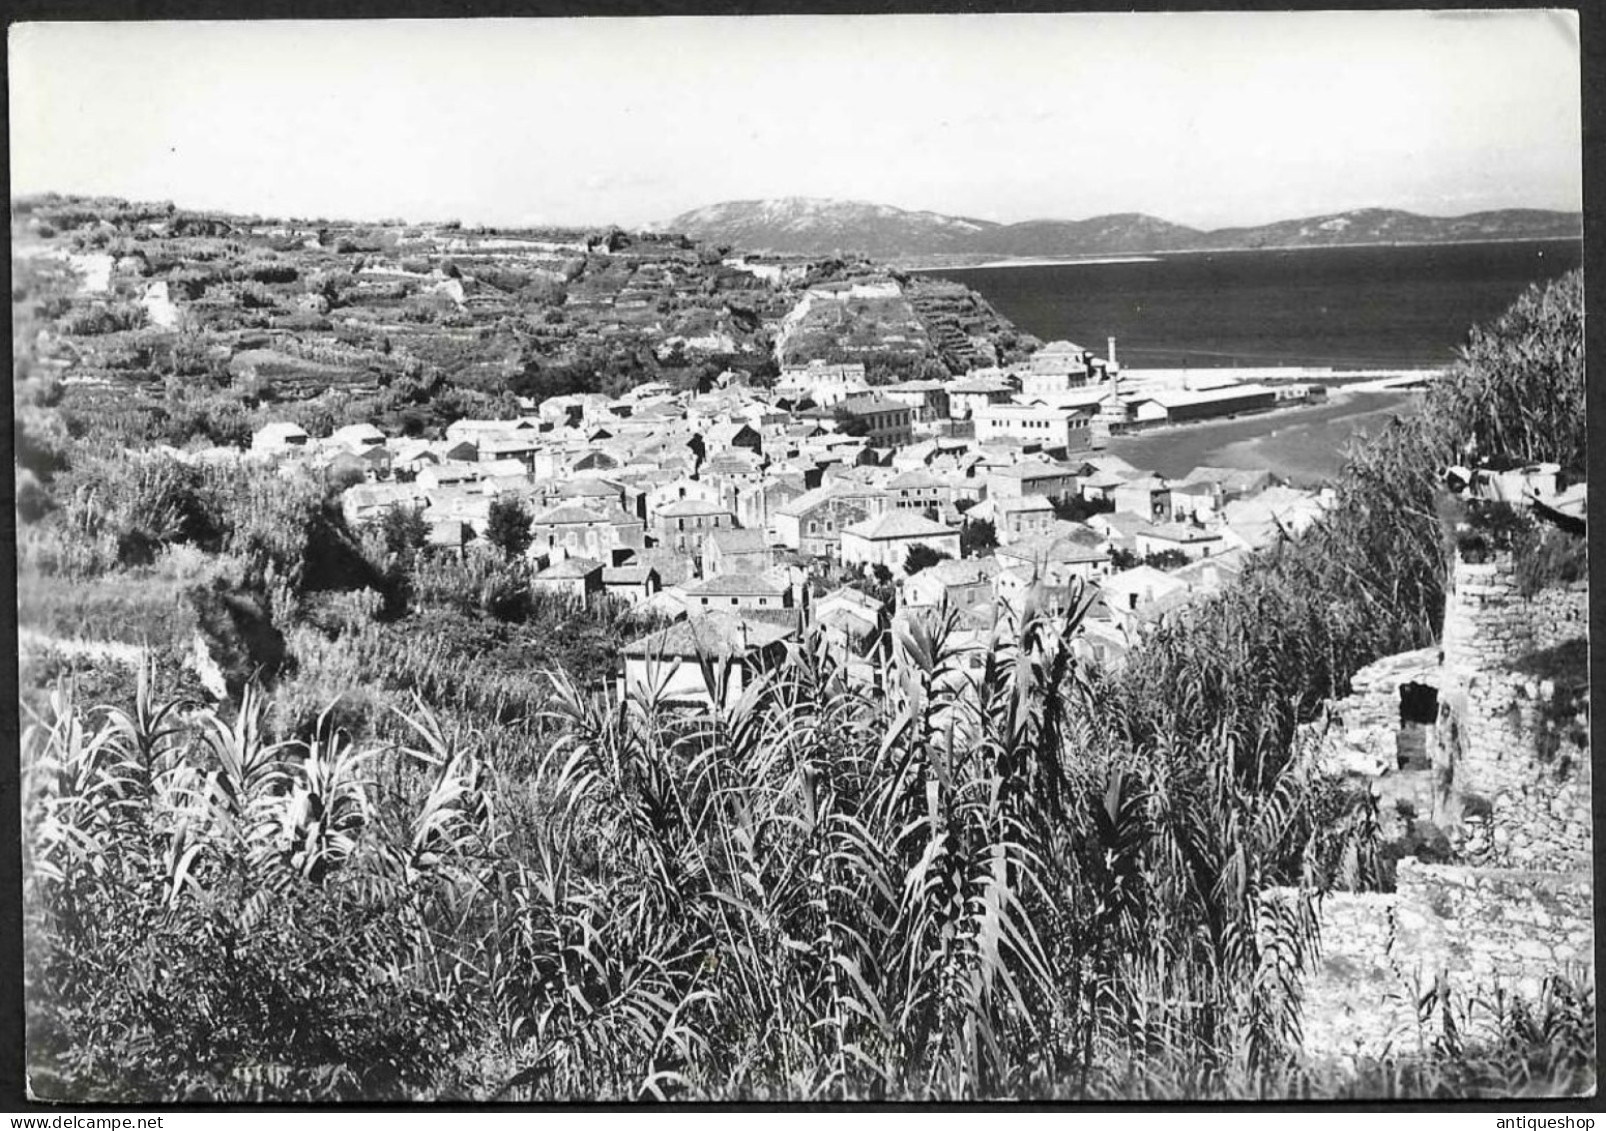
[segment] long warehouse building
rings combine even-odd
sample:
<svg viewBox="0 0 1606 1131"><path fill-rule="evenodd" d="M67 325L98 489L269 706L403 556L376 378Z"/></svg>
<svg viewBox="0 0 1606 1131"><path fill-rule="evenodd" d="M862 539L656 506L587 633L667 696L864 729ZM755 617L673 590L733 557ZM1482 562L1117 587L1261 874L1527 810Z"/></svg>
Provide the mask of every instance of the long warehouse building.
<svg viewBox="0 0 1606 1131"><path fill-rule="evenodd" d="M1204 390L1158 390L1135 399L1129 406L1130 418L1138 424L1180 423L1267 410L1277 405L1277 392L1265 385L1251 384Z"/></svg>

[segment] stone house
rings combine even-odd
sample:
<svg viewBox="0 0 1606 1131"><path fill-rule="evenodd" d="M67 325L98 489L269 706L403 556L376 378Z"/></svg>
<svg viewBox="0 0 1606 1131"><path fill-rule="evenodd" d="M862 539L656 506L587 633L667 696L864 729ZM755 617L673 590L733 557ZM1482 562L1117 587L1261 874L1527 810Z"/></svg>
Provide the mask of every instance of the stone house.
<svg viewBox="0 0 1606 1131"><path fill-rule="evenodd" d="M1032 404L991 404L975 411L976 437L980 443L1007 441L1025 445L1035 445L1044 452L1063 452L1068 456L1092 450L1092 421L1097 411L1090 406L1060 407Z"/></svg>
<svg viewBox="0 0 1606 1131"><path fill-rule="evenodd" d="M1038 495L1050 498L1062 498L1074 496L1077 492L1077 474L1070 464L1036 460L1028 460L1011 466L992 469L985 478L987 497L996 499Z"/></svg>
<svg viewBox="0 0 1606 1131"><path fill-rule="evenodd" d="M1149 521L1168 521L1171 516L1170 490L1166 480L1157 476L1145 476L1122 483L1111 492L1116 512L1136 515Z"/></svg>
<svg viewBox="0 0 1606 1131"><path fill-rule="evenodd" d="M1030 538L1049 533L1058 521L1053 505L1045 495L1026 495L1011 497L990 497L967 513L993 522L999 545L1006 545L1021 539Z"/></svg>
<svg viewBox="0 0 1606 1131"><path fill-rule="evenodd" d="M383 446L388 442L384 433L370 423L356 423L339 428L332 432L326 443L331 446L343 448L356 452L376 445Z"/></svg>
<svg viewBox="0 0 1606 1131"><path fill-rule="evenodd" d="M908 551L916 546L923 546L952 558L958 558L960 553L960 531L909 512L893 512L862 520L842 530L841 557L844 565L883 566L897 576L903 576Z"/></svg>
<svg viewBox="0 0 1606 1131"><path fill-rule="evenodd" d="M479 463L466 463L453 461L423 466L418 470L415 481L419 488L430 491L451 487L461 487L477 483L483 475Z"/></svg>
<svg viewBox="0 0 1606 1131"><path fill-rule="evenodd" d="M777 565L777 552L762 529L742 528L716 531L703 541L701 558L703 576L708 577L729 573L761 573Z"/></svg>
<svg viewBox="0 0 1606 1131"><path fill-rule="evenodd" d="M848 398L839 403L831 412L847 434L861 437L867 445L876 448L896 448L912 442L913 410L907 405L885 396L870 395Z"/></svg>
<svg viewBox="0 0 1606 1131"><path fill-rule="evenodd" d="M568 557L539 572L531 580L531 591L584 604L594 595L603 592L603 565L600 561L578 557Z"/></svg>
<svg viewBox="0 0 1606 1131"><path fill-rule="evenodd" d="M663 507L675 502L692 501L725 507L725 493L719 483L681 476L652 486L645 493L645 506L648 513L652 515Z"/></svg>
<svg viewBox="0 0 1606 1131"><path fill-rule="evenodd" d="M742 527L763 531L772 539L776 538L773 518L777 511L806 493L803 477L791 475L768 475L758 484L737 489L736 514Z"/></svg>
<svg viewBox="0 0 1606 1131"><path fill-rule="evenodd" d="M1147 606L1176 594L1186 594L1187 584L1155 568L1141 565L1106 576L1099 583L1100 590L1117 624L1132 623Z"/></svg>
<svg viewBox="0 0 1606 1131"><path fill-rule="evenodd" d="M251 447L252 451L276 454L304 449L310 445L310 435L298 425L288 422L271 422L253 433Z"/></svg>
<svg viewBox="0 0 1606 1131"><path fill-rule="evenodd" d="M532 518L530 554L541 554L561 550L610 563L624 551L642 549L645 545L645 524L614 506L608 507L566 503L543 510Z"/></svg>
<svg viewBox="0 0 1606 1131"><path fill-rule="evenodd" d="M719 609L773 612L794 607L792 588L778 584L763 575L750 573L726 573L686 586L684 590L688 611L695 612L703 610Z"/></svg>
<svg viewBox="0 0 1606 1131"><path fill-rule="evenodd" d="M890 508L891 498L881 489L852 483L834 482L804 494L774 512L775 536L778 543L806 556L830 559L839 558L842 529L866 518L884 513Z"/></svg>
<svg viewBox="0 0 1606 1131"><path fill-rule="evenodd" d="M972 420L978 411L992 405L1001 405L1007 403L1016 391L1015 385L1000 376L976 374L949 385L950 417L955 420Z"/></svg>
<svg viewBox="0 0 1606 1131"><path fill-rule="evenodd" d="M688 498L666 504L653 511L653 527L659 545L686 555L695 560L700 558L705 539L716 531L734 529L735 515L721 504Z"/></svg>
<svg viewBox="0 0 1606 1131"><path fill-rule="evenodd" d="M602 574L603 591L611 597L626 601L633 605L639 605L653 597L661 589L661 582L657 571L649 566L626 565L613 567L604 567Z"/></svg>
<svg viewBox="0 0 1606 1131"><path fill-rule="evenodd" d="M1139 557L1171 551L1181 553L1192 561L1221 554L1227 547L1224 537L1219 531L1182 523L1163 523L1140 529L1135 533L1135 551Z"/></svg>
<svg viewBox="0 0 1606 1131"><path fill-rule="evenodd" d="M946 601L952 608L966 608L991 597L993 580L1000 568L999 560L992 557L943 560L902 581L900 589L902 604L909 606L936 606Z"/></svg>
<svg viewBox="0 0 1606 1131"><path fill-rule="evenodd" d="M1040 579L1052 585L1065 585L1074 579L1091 582L1110 574L1110 557L1107 547L1095 532L1057 522L1049 532L1015 541L994 551L1000 566L1024 567L1034 579Z"/></svg>
<svg viewBox="0 0 1606 1131"><path fill-rule="evenodd" d="M1171 517L1177 522L1189 521L1203 523L1214 519L1219 513L1220 497L1217 485L1207 482L1171 483L1170 492Z"/></svg>
<svg viewBox="0 0 1606 1131"><path fill-rule="evenodd" d="M751 424L745 420L717 422L702 430L702 437L706 455L710 457L730 450L744 450L759 456L763 450L761 433Z"/></svg>
<svg viewBox="0 0 1606 1131"><path fill-rule="evenodd" d="M354 529L368 522L378 520L390 511L402 507L422 508L424 504L424 493L411 484L399 483L362 483L348 488L341 496L341 511L348 527Z"/></svg>
<svg viewBox="0 0 1606 1131"><path fill-rule="evenodd" d="M735 704L754 675L783 661L786 640L795 635L795 629L763 621L748 620L728 611L693 612L683 620L630 643L623 648L622 694L652 698L669 705L710 706L718 699L721 705ZM713 687L704 677L705 662L714 674Z"/></svg>
<svg viewBox="0 0 1606 1131"><path fill-rule="evenodd" d="M922 468L905 471L895 476L886 483L886 489L891 495L894 508L922 512L929 509L940 510L952 501L952 490L947 479Z"/></svg>
<svg viewBox="0 0 1606 1131"><path fill-rule="evenodd" d="M947 419L950 409L948 388L943 382L932 380L912 380L880 387L876 390L884 397L906 405L912 410L912 424L924 424Z"/></svg>

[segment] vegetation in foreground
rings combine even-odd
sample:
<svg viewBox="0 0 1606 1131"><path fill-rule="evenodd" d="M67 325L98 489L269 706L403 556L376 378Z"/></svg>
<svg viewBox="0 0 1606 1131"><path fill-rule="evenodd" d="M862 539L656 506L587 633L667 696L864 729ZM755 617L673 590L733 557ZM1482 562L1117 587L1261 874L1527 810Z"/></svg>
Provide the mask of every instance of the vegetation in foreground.
<svg viewBox="0 0 1606 1131"><path fill-rule="evenodd" d="M1592 989L1555 986L1546 1001L1488 1012L1402 1067L1364 1066L1357 1081L1298 1062L1298 976L1317 944L1311 907L1325 888L1374 884L1365 811L1289 759L1293 731L1370 659L1431 640L1442 603L1446 545L1434 504L1439 470L1488 453L1583 466L1581 277L1529 294L1493 329L1475 332L1456 378L1354 453L1327 523L1263 557L1228 594L1163 627L1117 677L1079 670L1065 647L1075 618L1008 625L979 670L956 652L948 625L925 624L899 638L882 688L865 695L810 645L725 711L677 714L647 695L622 703L597 699L564 675L597 662L551 652L486 681L482 641L550 622L517 593L516 566L442 562L340 527L318 489L221 491L128 461L98 469L79 446L42 444L41 521L23 532L23 576L90 581L109 607L59 602L60 632L92 615L117 625L116 592L133 593L155 634L191 554L216 576L182 608L241 649L231 682L244 701L202 711L141 685L105 687L111 708L45 702L25 744L31 1061L39 1094L84 1099L739 1097L1139 1097L1478 1093L1522 1067L1532 1093L1574 1089L1594 1065ZM429 619L476 639L426 677L408 675L398 647ZM247 687L274 640L283 649L273 710ZM376 685L382 694L342 705L320 720L330 698ZM1258 896L1276 884L1298 893L1270 909ZM528 678L528 667L557 668L550 686Z"/></svg>

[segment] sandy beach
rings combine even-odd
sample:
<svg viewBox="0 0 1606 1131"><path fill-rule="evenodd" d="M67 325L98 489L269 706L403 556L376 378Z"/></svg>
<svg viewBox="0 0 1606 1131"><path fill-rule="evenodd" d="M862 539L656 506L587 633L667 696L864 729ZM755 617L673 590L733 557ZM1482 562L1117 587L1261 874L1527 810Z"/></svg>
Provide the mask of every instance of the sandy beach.
<svg viewBox="0 0 1606 1131"><path fill-rule="evenodd" d="M1174 426L1113 439L1107 450L1136 465L1170 477L1180 477L1200 465L1269 469L1298 485L1314 485L1336 476L1344 464L1344 449L1359 433L1377 431L1393 416L1412 412L1418 393L1349 387L1331 390L1326 403L1285 409L1207 423Z"/></svg>

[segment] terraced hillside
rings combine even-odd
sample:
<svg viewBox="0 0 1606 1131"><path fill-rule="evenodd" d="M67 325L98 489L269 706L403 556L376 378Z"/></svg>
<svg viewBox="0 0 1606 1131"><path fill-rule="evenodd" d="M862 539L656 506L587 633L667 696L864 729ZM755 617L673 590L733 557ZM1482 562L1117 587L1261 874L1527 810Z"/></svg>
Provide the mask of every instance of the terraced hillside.
<svg viewBox="0 0 1606 1131"><path fill-rule="evenodd" d="M613 394L650 379L690 388L731 369L761 382L773 375L776 360L863 359L891 380L935 366L953 372L1032 345L976 295L950 283L891 275L864 260L829 257L768 264L673 234L542 229L468 230L458 225L260 219L112 200L47 196L15 201L12 226L17 322L39 375L59 382L70 411L130 413L131 437L178 440L198 416L212 442L238 443L265 419L290 419L319 434L352 418L423 432L464 414L510 415L516 398L596 391Z"/></svg>

